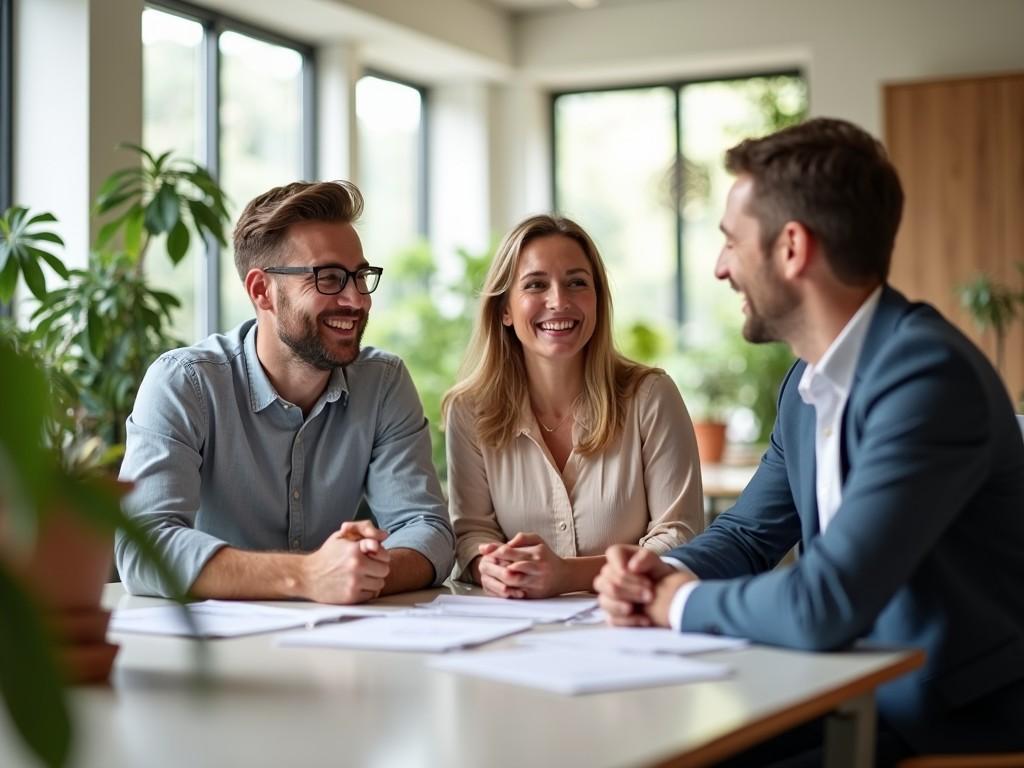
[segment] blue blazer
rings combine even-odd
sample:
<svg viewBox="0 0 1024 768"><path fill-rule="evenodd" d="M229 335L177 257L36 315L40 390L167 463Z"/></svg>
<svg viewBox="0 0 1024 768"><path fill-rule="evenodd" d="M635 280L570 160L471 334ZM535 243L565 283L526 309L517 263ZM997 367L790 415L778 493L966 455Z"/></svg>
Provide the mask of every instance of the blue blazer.
<svg viewBox="0 0 1024 768"><path fill-rule="evenodd" d="M878 708L882 718L918 751L1024 747L1024 442L1004 387L991 365L973 344L928 305L912 303L886 285L867 334L843 418L841 442L842 505L823 536L819 534L815 479L815 411L801 400L796 388L806 364L798 361L782 383L773 435L754 477L736 504L694 541L667 554L683 562L703 580L684 608L683 629L740 636L762 643L817 651L842 648L861 638L879 645L923 648L927 654L925 667L879 689ZM800 544L801 556L793 566L772 570L793 544Z"/></svg>

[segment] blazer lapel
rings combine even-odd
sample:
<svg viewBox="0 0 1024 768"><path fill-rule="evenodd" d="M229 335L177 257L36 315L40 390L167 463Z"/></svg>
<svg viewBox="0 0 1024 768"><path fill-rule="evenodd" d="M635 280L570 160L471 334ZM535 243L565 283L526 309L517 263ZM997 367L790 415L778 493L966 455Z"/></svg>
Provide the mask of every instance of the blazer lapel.
<svg viewBox="0 0 1024 768"><path fill-rule="evenodd" d="M840 440L840 457L841 485L845 486L851 460L861 440L862 425L855 422L858 409L851 407L858 393L858 384L870 369L878 352L891 336L899 320L905 313L910 304L900 292L885 284L858 359L849 397L845 406L842 421L842 432Z"/></svg>

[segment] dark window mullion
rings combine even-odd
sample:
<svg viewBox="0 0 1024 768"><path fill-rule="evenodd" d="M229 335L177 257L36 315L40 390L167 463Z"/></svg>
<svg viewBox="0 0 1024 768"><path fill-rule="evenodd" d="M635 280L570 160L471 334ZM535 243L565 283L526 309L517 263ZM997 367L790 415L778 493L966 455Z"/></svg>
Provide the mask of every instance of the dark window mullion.
<svg viewBox="0 0 1024 768"><path fill-rule="evenodd" d="M316 94L317 81L313 55L308 52L302 52L302 99L301 110L303 123L302 132L302 163L303 175L306 180L312 181L318 178L317 155L318 129L318 114Z"/></svg>
<svg viewBox="0 0 1024 768"><path fill-rule="evenodd" d="M221 61L219 47L220 26L207 21L204 25L204 54L203 58L204 86L203 132L204 136L204 164L214 179L222 185L220 161L220 139ZM203 314L201 327L197 330L200 338L220 329L220 245L214 237L206 236L205 280L200 288L203 294Z"/></svg>

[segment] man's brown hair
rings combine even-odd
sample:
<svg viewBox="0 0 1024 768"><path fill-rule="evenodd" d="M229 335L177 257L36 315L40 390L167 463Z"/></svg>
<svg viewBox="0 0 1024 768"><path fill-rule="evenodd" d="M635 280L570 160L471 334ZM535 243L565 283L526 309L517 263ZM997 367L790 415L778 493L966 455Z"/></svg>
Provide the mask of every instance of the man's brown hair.
<svg viewBox="0 0 1024 768"><path fill-rule="evenodd" d="M762 249L768 253L788 220L803 224L822 244L827 261L837 277L845 283L860 285L887 278L895 238L902 214L903 194L898 176L881 143L859 127L839 119L816 118L758 139L747 139L726 152L726 167L733 175L749 174L755 182L749 211L760 223Z"/></svg>
<svg viewBox="0 0 1024 768"><path fill-rule="evenodd" d="M359 219L364 206L362 194L355 185L347 181L297 182L274 188L258 196L249 202L240 216L233 233L234 257L237 270L243 281L250 269L273 266L281 257L280 248L290 225L303 221L316 221L352 223Z"/></svg>

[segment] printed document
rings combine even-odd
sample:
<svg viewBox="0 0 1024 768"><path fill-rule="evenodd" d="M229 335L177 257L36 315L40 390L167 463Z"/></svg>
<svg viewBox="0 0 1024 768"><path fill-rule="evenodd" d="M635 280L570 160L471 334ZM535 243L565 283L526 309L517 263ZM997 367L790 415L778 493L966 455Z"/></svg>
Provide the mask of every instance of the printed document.
<svg viewBox="0 0 1024 768"><path fill-rule="evenodd" d="M690 655L714 651L736 650L750 645L748 640L698 633L679 633L669 629L620 627L604 627L571 631L538 632L519 639L520 644L535 646L572 648L582 651L616 651L633 653Z"/></svg>
<svg viewBox="0 0 1024 768"><path fill-rule="evenodd" d="M567 621L598 606L595 598L570 598L562 597L543 599L522 599L516 600L490 597L444 594L429 603L418 603L419 607L441 615L520 619L524 619L539 623L547 623Z"/></svg>
<svg viewBox="0 0 1024 768"><path fill-rule="evenodd" d="M527 620L469 619L424 614L401 616L372 618L356 622L326 626L310 631L286 633L277 639L279 646L326 647L397 651L440 652L478 645L530 629L533 623Z"/></svg>
<svg viewBox="0 0 1024 768"><path fill-rule="evenodd" d="M314 608L284 608L239 601L208 600L183 606L171 605L114 610L109 627L110 632L149 634L212 638L226 638L291 629L347 618L360 618L368 616L379 616L393 610L355 606L318 606ZM190 626L185 616L185 609L192 616L194 626Z"/></svg>
<svg viewBox="0 0 1024 768"><path fill-rule="evenodd" d="M582 651L566 648L544 647L531 647L518 649L461 653L431 661L429 665L436 669L471 675L517 685L533 687L569 695L661 686L722 679L730 674L730 668L721 664L676 657L617 653L612 651Z"/></svg>

